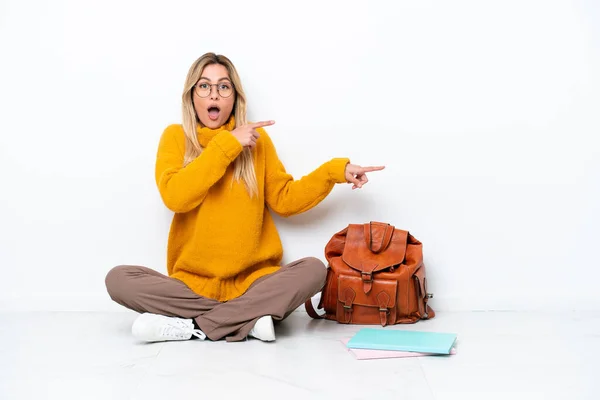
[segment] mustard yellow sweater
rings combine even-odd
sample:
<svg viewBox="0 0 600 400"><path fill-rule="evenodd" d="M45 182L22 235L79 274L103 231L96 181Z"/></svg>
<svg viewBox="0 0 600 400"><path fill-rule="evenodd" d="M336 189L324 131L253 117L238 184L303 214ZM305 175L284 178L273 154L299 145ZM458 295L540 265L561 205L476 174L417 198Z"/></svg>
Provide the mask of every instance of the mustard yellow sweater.
<svg viewBox="0 0 600 400"><path fill-rule="evenodd" d="M323 200L331 191L335 183L345 182L345 165L350 161L346 158L332 159L301 179L295 181L279 160L272 142L263 128L258 130L260 135L253 153L258 186L258 197L251 198L242 182L237 181L232 184L234 159L243 151L241 144L231 133L235 126L233 117L220 129L198 128L198 140L205 150L184 168L185 137L182 125L171 125L165 129L158 148L155 175L157 186L165 205L175 213L168 238L167 269L170 276L182 281L199 295L221 301L231 300L243 294L255 280L279 269L283 253L282 245L272 217L267 207L280 215L289 216L309 210Z"/></svg>

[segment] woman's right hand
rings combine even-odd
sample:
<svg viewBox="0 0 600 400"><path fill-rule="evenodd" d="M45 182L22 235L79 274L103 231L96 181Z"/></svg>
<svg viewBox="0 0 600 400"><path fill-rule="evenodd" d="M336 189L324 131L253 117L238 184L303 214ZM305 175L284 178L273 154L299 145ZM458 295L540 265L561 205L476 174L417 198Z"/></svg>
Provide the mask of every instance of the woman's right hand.
<svg viewBox="0 0 600 400"><path fill-rule="evenodd" d="M247 124L238 127L231 132L238 140L243 147L247 147L252 148L256 145L256 142L260 136L256 130L256 129L267 126L273 125L276 122L271 120L272 121L265 121Z"/></svg>

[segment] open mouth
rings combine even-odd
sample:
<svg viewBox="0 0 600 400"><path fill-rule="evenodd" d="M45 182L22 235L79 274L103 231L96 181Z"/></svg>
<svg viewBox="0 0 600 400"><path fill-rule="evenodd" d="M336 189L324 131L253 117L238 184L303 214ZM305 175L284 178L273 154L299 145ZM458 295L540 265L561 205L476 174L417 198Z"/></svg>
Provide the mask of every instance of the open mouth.
<svg viewBox="0 0 600 400"><path fill-rule="evenodd" d="M218 106L214 105L208 108L208 115L210 119L214 121L218 119L220 112L220 110Z"/></svg>

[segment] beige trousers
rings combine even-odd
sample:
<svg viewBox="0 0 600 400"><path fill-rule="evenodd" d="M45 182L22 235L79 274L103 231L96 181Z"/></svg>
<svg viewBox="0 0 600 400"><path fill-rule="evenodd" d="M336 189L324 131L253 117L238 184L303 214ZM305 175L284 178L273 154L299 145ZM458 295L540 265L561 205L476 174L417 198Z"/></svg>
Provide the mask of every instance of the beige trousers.
<svg viewBox="0 0 600 400"><path fill-rule="evenodd" d="M255 281L243 295L235 299L225 302L199 296L181 281L164 275L151 269L140 266L117 266L110 270L106 277L106 285L109 295L115 302L140 313L144 312L193 319L199 328L212 340L218 340L225 337L227 341L239 341L244 339L259 318L266 315L271 315L275 321L282 320L307 300L323 288L326 277L326 266L317 258L310 257L291 262L274 273L262 277Z"/></svg>

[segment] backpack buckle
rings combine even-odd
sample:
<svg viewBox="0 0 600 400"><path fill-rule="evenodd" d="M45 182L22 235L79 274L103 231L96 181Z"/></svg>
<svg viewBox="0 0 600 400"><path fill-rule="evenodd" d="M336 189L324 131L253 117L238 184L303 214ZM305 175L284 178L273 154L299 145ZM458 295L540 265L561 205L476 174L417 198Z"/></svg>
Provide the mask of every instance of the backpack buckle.
<svg viewBox="0 0 600 400"><path fill-rule="evenodd" d="M361 271L361 279L366 283L371 283L373 280L372 276L372 272L369 272Z"/></svg>

